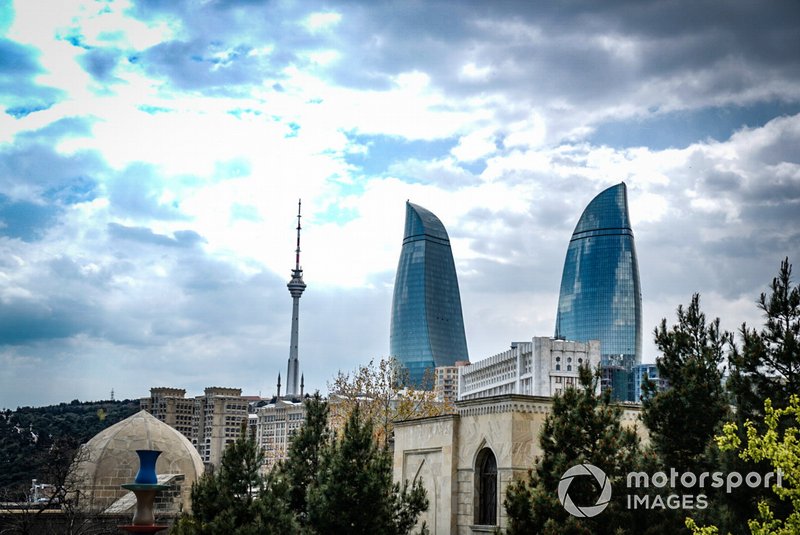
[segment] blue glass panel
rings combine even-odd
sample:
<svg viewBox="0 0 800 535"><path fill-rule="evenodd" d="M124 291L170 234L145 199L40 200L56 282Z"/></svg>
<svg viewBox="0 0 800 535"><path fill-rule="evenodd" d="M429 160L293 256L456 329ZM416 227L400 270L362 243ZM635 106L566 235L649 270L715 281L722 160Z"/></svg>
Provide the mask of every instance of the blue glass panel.
<svg viewBox="0 0 800 535"><path fill-rule="evenodd" d="M641 362L642 337L641 332L641 295L638 265L628 213L626 186L621 183L602 192L593 199L584 211L574 231L567 252L563 270L556 324L556 337L578 341L599 340L601 344L601 365L609 370L603 376L605 385L611 388L616 399L629 399L634 396L627 377L633 365Z"/></svg>
<svg viewBox="0 0 800 535"><path fill-rule="evenodd" d="M448 236L442 223L434 214L419 206L407 202L404 240L395 280L390 331L390 352L403 366L408 373L410 383L420 387L428 372L431 382L434 366L453 366L456 360L468 360L468 355L457 278Z"/></svg>

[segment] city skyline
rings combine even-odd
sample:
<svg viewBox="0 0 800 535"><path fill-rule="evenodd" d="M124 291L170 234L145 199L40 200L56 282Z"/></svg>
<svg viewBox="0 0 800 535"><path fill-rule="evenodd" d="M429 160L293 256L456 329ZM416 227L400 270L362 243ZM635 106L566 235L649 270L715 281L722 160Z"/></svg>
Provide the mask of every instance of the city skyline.
<svg viewBox="0 0 800 535"><path fill-rule="evenodd" d="M800 6L789 3L711 2L570 4L566 7L509 2L339 3L68 1L49 4L0 0L0 338L0 408L106 398L113 388L118 399L143 397L151 386L176 385L197 396L208 384L241 388L245 394L274 395L277 372L285 372L291 305L286 295L287 260L295 248L296 200L303 198L303 268L314 289L305 293L299 342L306 391L323 390L334 374L387 354L393 283L405 200L410 198L446 222L459 281L470 360L486 358L507 342L552 334L567 243L580 212L599 191L625 181L636 240L643 299L643 362L656 358L651 330L699 291L704 312L730 330L762 323L755 301L776 274L784 256L800 270L800 168L796 148L800 142Z"/></svg>

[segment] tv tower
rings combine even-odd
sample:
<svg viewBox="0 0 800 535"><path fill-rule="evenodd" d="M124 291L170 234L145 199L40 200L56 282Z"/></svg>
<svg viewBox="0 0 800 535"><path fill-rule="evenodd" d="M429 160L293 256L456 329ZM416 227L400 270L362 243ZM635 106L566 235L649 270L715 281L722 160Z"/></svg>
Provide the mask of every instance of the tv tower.
<svg viewBox="0 0 800 535"><path fill-rule="evenodd" d="M300 265L301 200L298 200L297 229L296 266L292 272L292 278L287 285L293 301L290 349L288 364L288 370L286 380L286 397L299 396L299 369L298 348L299 326L299 300L306 287L302 277L303 271Z"/></svg>

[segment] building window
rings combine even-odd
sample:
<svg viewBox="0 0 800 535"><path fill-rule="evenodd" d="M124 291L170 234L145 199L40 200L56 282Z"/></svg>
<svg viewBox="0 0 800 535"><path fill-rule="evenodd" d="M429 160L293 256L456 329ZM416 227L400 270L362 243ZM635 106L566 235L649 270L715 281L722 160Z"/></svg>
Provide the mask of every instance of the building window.
<svg viewBox="0 0 800 535"><path fill-rule="evenodd" d="M496 459L490 448L484 448L478 455L476 465L476 480L477 508L475 518L476 524L481 525L496 525L497 521L497 466Z"/></svg>

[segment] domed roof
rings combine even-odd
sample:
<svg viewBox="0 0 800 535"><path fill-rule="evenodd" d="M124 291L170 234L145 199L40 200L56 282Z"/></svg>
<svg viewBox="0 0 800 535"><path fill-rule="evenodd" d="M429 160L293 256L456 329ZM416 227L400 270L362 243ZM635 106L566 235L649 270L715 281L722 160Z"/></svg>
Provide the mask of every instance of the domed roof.
<svg viewBox="0 0 800 535"><path fill-rule="evenodd" d="M176 430L143 410L102 431L81 447L76 459L76 472L82 488L93 493L94 506L104 508L128 492L119 485L133 482L139 469L139 461L135 450L144 449L161 451L156 464L156 472L159 476L172 475L182 475L181 492L183 496L184 507L188 507L189 494L192 483L203 474L203 463L198 453L186 437Z"/></svg>

